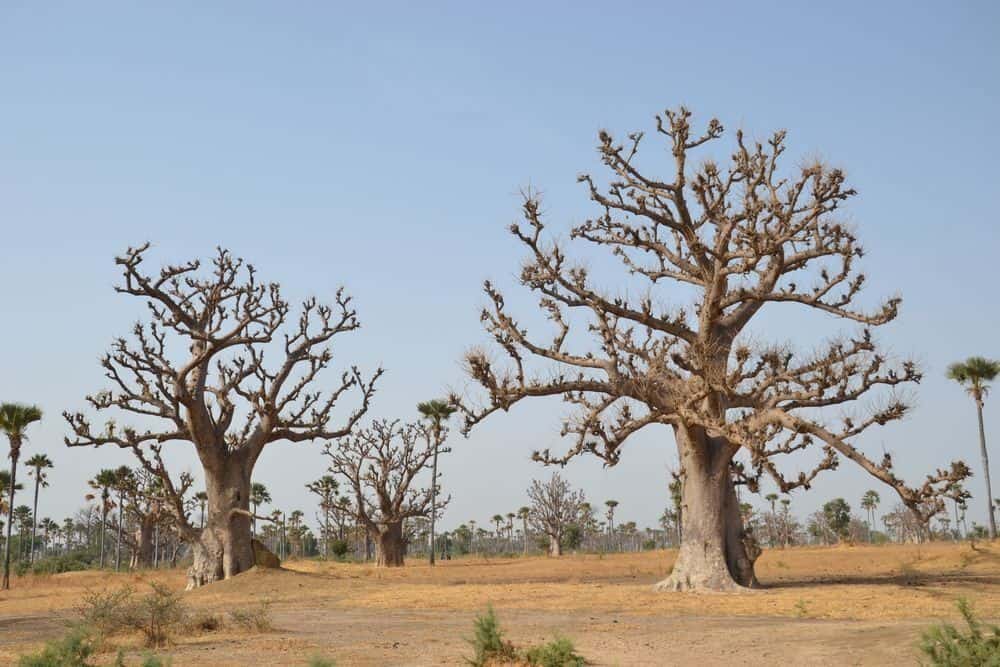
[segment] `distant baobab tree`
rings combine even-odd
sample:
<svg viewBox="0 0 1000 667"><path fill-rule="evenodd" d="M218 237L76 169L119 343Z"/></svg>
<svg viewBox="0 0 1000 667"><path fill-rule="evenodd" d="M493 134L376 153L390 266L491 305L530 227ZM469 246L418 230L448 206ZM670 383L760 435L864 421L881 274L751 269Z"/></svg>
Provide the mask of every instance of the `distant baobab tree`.
<svg viewBox="0 0 1000 667"><path fill-rule="evenodd" d="M394 567L404 565L404 545L403 523L408 519L428 516L431 510L433 479L427 486L419 487L417 477L429 469L438 444L430 426L422 423L406 424L398 421L376 420L370 426L328 445L324 451L331 461L330 472L344 479L354 498L354 504L340 509L353 512L376 545L376 565ZM438 510L447 505L447 498L437 502Z"/></svg>
<svg viewBox="0 0 1000 667"><path fill-rule="evenodd" d="M469 430L496 411L507 411L526 398L560 397L578 408L562 429L573 441L565 453L535 452L536 461L560 464L579 454L594 455L615 466L629 437L651 424L671 427L684 475L682 545L670 576L658 586L662 590L727 590L756 585L752 538L745 532L734 485L744 483L756 492L761 475L771 476L782 493L809 486L816 476L846 458L894 489L913 512L937 511L943 489L967 476L968 468L960 461L929 476L920 487L912 487L896 476L890 459L872 460L854 444L861 433L904 417L909 407L892 389L919 381L921 374L913 361L895 361L879 349L870 330L895 319L901 300L895 295L869 311L855 304L866 278L854 266L864 252L851 227L843 222L839 208L855 194L842 171L814 160L784 171L785 131L762 143L751 142L738 130L728 164L720 164L702 149L723 137L723 125L713 118L701 134L692 127L690 112L682 108L656 117L656 133L673 159L664 176L653 174L640 164L641 131L619 144L607 131L600 132L598 150L610 176L605 184L586 174L579 177L596 206L596 215L570 229L567 242L555 242L546 235L540 198L532 191L525 192L522 222L510 230L527 251L519 282L538 295L540 308L553 324L552 338L535 336L508 309L508 301L491 281L484 285L490 305L480 316L499 354L476 348L466 356L468 374L486 390L483 402L457 396ZM823 343L808 341L805 352L749 336L748 327L774 304L817 312L835 321L860 324L855 333ZM581 246L606 252L623 264L624 280L599 285L583 263L571 260L570 249ZM819 447L823 454L813 468L787 477L777 466L781 456ZM852 406L857 417L838 420L836 416ZM879 407L864 410L862 398Z"/></svg>
<svg viewBox="0 0 1000 667"><path fill-rule="evenodd" d="M355 366L343 373L328 393L315 389L316 381L332 362L331 339L360 327L351 299L338 290L331 306L309 298L295 315L277 283L261 283L253 266L219 248L208 272L202 272L199 260L168 266L153 274L142 271L148 244L130 250L115 260L124 277L116 291L139 298L148 309L149 322L135 324L131 340L117 337L101 363L111 387L86 398L93 410L140 418L147 429L117 424L113 418L102 427L93 427L84 413L64 413L73 434L65 440L69 446L114 445L131 451L145 470L162 478L164 495L182 538L190 544L194 562L188 572L189 589L242 573L255 564L250 525L250 484L254 467L265 447L274 442L301 442L345 436L366 411L381 370L366 378ZM205 528L192 527L185 516L184 501L161 456L164 445L183 441L194 447L203 468L208 499ZM361 392L360 403L339 426L332 426L334 408L342 397L355 388ZM265 358L277 360L272 367Z"/></svg>
<svg viewBox="0 0 1000 667"><path fill-rule="evenodd" d="M582 491L573 491L568 482L557 473L554 473L548 481L533 480L527 492L530 502L529 520L533 529L549 537L549 548L548 552L550 556L561 556L563 535L566 529L578 516L580 504L586 500Z"/></svg>

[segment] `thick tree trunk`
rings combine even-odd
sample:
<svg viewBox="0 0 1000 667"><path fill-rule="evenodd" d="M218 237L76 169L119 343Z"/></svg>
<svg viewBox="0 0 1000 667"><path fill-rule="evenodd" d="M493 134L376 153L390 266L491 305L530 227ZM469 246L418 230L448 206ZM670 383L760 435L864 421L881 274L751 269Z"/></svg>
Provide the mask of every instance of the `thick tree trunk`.
<svg viewBox="0 0 1000 667"><path fill-rule="evenodd" d="M401 522L392 522L379 527L377 531L373 536L376 546L376 567L398 567L404 565L404 543Z"/></svg>
<svg viewBox="0 0 1000 667"><path fill-rule="evenodd" d="M562 551L560 539L557 536L549 535L549 556L558 557L562 555Z"/></svg>
<svg viewBox="0 0 1000 667"><path fill-rule="evenodd" d="M730 457L726 443L689 435L678 429L677 438L684 474L682 493L682 511L683 521L681 545L671 575L655 587L662 591L683 591L696 590L731 591L758 585L754 572L754 562L760 551L751 536L745 533L729 465Z"/></svg>
<svg viewBox="0 0 1000 667"><path fill-rule="evenodd" d="M140 519L139 526L135 532L135 541L136 547L132 554L130 561L130 569L147 568L155 566L155 556L154 533L155 521L152 517L148 516Z"/></svg>
<svg viewBox="0 0 1000 667"><path fill-rule="evenodd" d="M234 576L250 569L255 563L251 540L251 531L249 505L250 473L235 461L231 461L223 470L206 470L206 484L208 497L205 527L201 530L199 538L191 544L193 562L188 571L188 590Z"/></svg>

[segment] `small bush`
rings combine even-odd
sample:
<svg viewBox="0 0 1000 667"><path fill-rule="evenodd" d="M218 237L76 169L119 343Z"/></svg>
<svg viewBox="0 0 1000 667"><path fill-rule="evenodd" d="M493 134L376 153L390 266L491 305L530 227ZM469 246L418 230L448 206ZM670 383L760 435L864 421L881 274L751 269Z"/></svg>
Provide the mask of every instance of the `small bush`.
<svg viewBox="0 0 1000 667"><path fill-rule="evenodd" d="M503 640L503 634L492 606L489 606L485 614L477 616L474 622L474 636L469 642L473 648L474 654L473 658L467 660L468 664L477 667L485 667L493 662L512 661L517 658L517 653L511 642Z"/></svg>
<svg viewBox="0 0 1000 667"><path fill-rule="evenodd" d="M310 660L307 667L336 667L336 664L333 660L327 659L321 656L313 656Z"/></svg>
<svg viewBox="0 0 1000 667"><path fill-rule="evenodd" d="M150 584L152 591L138 600L133 606L134 624L144 635L147 646L158 647L168 642L170 631L183 622L185 615L185 610L179 594L171 591L164 585L154 582Z"/></svg>
<svg viewBox="0 0 1000 667"><path fill-rule="evenodd" d="M223 620L219 615L208 613L204 613L188 617L185 623L185 627L190 631L195 632L213 632L219 630L223 627Z"/></svg>
<svg viewBox="0 0 1000 667"><path fill-rule="evenodd" d="M84 595L82 605L77 609L83 624L93 628L102 635L110 636L132 629L133 625L132 610L134 590L130 585L119 589L100 591L87 591Z"/></svg>
<svg viewBox="0 0 1000 667"><path fill-rule="evenodd" d="M575 648L571 640L563 637L558 637L546 644L530 648L525 653L525 658L530 665L537 667L583 667L586 663L583 657L575 653Z"/></svg>
<svg viewBox="0 0 1000 667"><path fill-rule="evenodd" d="M185 609L179 595L159 583L151 583L151 593L137 598L134 589L128 586L115 590L105 591L90 591L85 594L83 604L78 610L84 624L93 628L103 636L110 636L137 630L144 635L147 646L156 647L168 643L170 632L185 620Z"/></svg>
<svg viewBox="0 0 1000 667"><path fill-rule="evenodd" d="M346 540L336 539L331 541L330 546L330 550L337 559L343 559L349 551L350 547L349 543Z"/></svg>
<svg viewBox="0 0 1000 667"><path fill-rule="evenodd" d="M140 662L140 667L170 667L171 663L169 658L164 661L164 659L158 656L151 654L145 654L141 663Z"/></svg>
<svg viewBox="0 0 1000 667"><path fill-rule="evenodd" d="M963 598L957 601L957 606L968 628L968 632L964 633L951 624L940 624L932 627L922 635L920 649L930 660L932 665L943 667L1000 667L1000 627L989 625L984 625L975 615L969 602Z"/></svg>
<svg viewBox="0 0 1000 667"><path fill-rule="evenodd" d="M272 625L270 615L270 600L264 599L257 607L245 609L236 609L229 612L230 621L237 626L246 631L253 631L262 632L272 630Z"/></svg>
<svg viewBox="0 0 1000 667"><path fill-rule="evenodd" d="M94 667L87 660L94 652L94 642L90 634L83 628L75 628L61 639L49 642L45 646L40 653L21 656L18 663L19 667Z"/></svg>

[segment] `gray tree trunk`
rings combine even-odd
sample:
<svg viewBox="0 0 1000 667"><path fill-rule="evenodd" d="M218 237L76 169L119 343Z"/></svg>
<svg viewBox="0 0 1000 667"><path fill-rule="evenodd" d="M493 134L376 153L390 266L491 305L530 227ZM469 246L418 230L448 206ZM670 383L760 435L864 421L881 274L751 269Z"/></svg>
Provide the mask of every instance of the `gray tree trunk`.
<svg viewBox="0 0 1000 667"><path fill-rule="evenodd" d="M12 530L17 464L19 453L18 448L12 440L10 454L11 463L10 470L10 485L8 491L8 506L6 532L6 538L4 548L4 560L2 586L2 590L9 590L10 586L10 553L12 537Z"/></svg>
<svg viewBox="0 0 1000 667"><path fill-rule="evenodd" d="M562 551L561 542L558 536L553 535L549 535L549 556L558 557L562 555Z"/></svg>
<svg viewBox="0 0 1000 667"><path fill-rule="evenodd" d="M33 562L35 551L35 544L37 528L37 509L40 485L40 475L36 469L36 478L34 494L32 522L32 531L30 541L29 564Z"/></svg>
<svg viewBox="0 0 1000 667"><path fill-rule="evenodd" d="M238 461L229 461L228 465L219 470L206 469L207 513L204 527L191 545L193 562L188 571L188 590L234 576L250 569L255 562L251 541L251 530L249 506L250 471Z"/></svg>
<svg viewBox="0 0 1000 667"><path fill-rule="evenodd" d="M988 520L989 536L991 540L996 539L997 535L996 524L993 505L993 497L991 483L988 454L985 435L983 415L983 405L982 400L976 400L981 454L986 489L986 497L988 508L987 516Z"/></svg>
<svg viewBox="0 0 1000 667"><path fill-rule="evenodd" d="M680 549L670 576L656 586L657 590L666 591L708 590L723 591L758 585L754 572L754 562L760 551L745 532L729 464L731 456L728 443L711 440L695 434L695 441L678 429L676 435L685 477L682 493L683 525Z"/></svg>
<svg viewBox="0 0 1000 667"><path fill-rule="evenodd" d="M399 567L404 565L404 544L401 522L391 522L379 527L372 536L376 546L376 567Z"/></svg>

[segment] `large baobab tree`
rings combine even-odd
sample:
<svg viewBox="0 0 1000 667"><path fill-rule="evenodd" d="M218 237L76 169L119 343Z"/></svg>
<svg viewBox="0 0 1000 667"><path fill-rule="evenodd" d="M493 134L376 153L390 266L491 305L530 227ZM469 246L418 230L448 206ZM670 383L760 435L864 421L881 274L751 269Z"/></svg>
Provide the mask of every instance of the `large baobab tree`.
<svg viewBox="0 0 1000 667"><path fill-rule="evenodd" d="M0 431L7 436L9 444L10 472L7 487L7 514L6 537L4 548L4 559L2 583L2 589L7 591L10 587L10 562L11 534L13 519L15 491L21 487L16 479L17 465L21 448L26 438L26 428L33 423L41 420L42 412L37 406L33 406L14 403L2 403L0 407Z"/></svg>
<svg viewBox="0 0 1000 667"><path fill-rule="evenodd" d="M354 496L353 505L341 506L342 511L351 511L376 544L376 565L388 567L402 566L404 562L403 522L411 518L428 516L431 510L431 495L437 480L432 479L426 487L417 487L417 477L429 468L438 444L431 426L422 423L410 424L379 419L369 426L328 445L325 452L331 459L330 471L343 478ZM437 503L437 509L444 508L450 497Z"/></svg>
<svg viewBox="0 0 1000 667"><path fill-rule="evenodd" d="M616 465L627 438L650 424L671 428L684 477L682 546L670 577L659 585L662 590L725 589L756 585L752 554L740 513L734 484L747 482L754 491L761 475L771 475L782 492L809 486L817 474L846 457L897 491L905 504L919 512L948 485L968 475L960 461L911 488L895 474L890 458L872 460L855 444L862 432L902 417L908 408L892 389L921 379L914 362L895 362L879 350L870 330L895 318L901 300L895 296L867 311L855 303L865 280L855 266L863 251L851 228L839 218L839 208L854 195L841 170L813 161L784 171L785 133L780 131L763 143L750 142L738 131L728 165L719 165L709 150L723 135L723 125L713 119L702 134L693 129L689 112L683 108L657 117L656 134L666 145L672 163L664 175L654 175L638 163L643 133L633 133L620 145L608 132L600 132L598 151L611 176L606 184L588 175L579 176L598 212L573 228L566 243L547 240L540 199L529 190L523 202L524 223L510 228L529 255L520 272L520 284L538 294L541 312L553 322L553 338L542 340L511 314L502 292L489 281L484 285L490 304L480 316L506 362L479 348L466 355L468 373L487 391L483 402L455 397L466 417L466 431L497 410L507 411L523 399L557 396L579 408L564 424L563 435L574 438L566 453L535 452L537 461L560 464L584 452ZM861 326L855 333L822 343L809 342L809 353L762 341L759 330L751 337L748 327L776 303ZM823 453L815 467L790 476L778 469L779 456L819 447ZM597 250L622 264L625 276L611 281L609 262L593 264ZM587 264L570 260L570 249L584 246L588 263L602 270L595 281ZM837 421L832 417L854 407L854 416ZM859 404L867 398L880 398L870 410Z"/></svg>
<svg viewBox="0 0 1000 667"><path fill-rule="evenodd" d="M48 487L47 474L46 470L53 468L53 464L50 458L44 453L38 453L27 459L25 463L30 470L29 474L35 479L34 487L33 513L34 521L32 526L31 541L29 552L29 562L33 562L35 550L35 543L38 524L37 513L40 487Z"/></svg>
<svg viewBox="0 0 1000 667"><path fill-rule="evenodd" d="M277 284L259 282L255 268L219 248L209 271L203 272L199 261L167 266L154 274L142 270L148 245L143 245L116 259L124 278L116 291L142 300L148 309L149 321L134 326L131 339L117 338L101 363L112 388L86 398L94 409L141 419L143 424L158 424L144 429L118 424L112 419L104 428L95 428L82 413L65 413L73 433L66 441L71 446L112 445L131 450L145 470L162 478L164 494L183 539L192 545L193 564L188 573L188 588L231 577L252 567L255 562L250 529L250 489L252 470L266 446L279 441L300 442L345 436L368 407L380 371L366 379L356 367L342 374L329 392L316 388L322 373L333 361L331 339L360 327L350 299L338 290L334 305L324 305L313 299L306 301L296 315ZM192 526L185 516L183 499L160 454L169 443L189 443L198 454L206 481L207 515L203 530ZM339 399L354 388L361 391L360 407L347 414L343 425L332 426L333 411Z"/></svg>
<svg viewBox="0 0 1000 667"><path fill-rule="evenodd" d="M976 404L978 421L980 450L986 490L988 525L990 539L996 539L997 533L993 504L988 452L986 442L983 415L984 398L989 394L989 382L993 381L1000 373L1000 362L979 357L972 357L963 362L952 364L947 371L948 377L964 386Z"/></svg>
<svg viewBox="0 0 1000 667"><path fill-rule="evenodd" d="M554 473L548 481L533 480L527 491L530 503L529 519L534 530L549 537L549 556L558 556L562 555L562 540L566 528L577 519L581 503L585 502L585 497L582 491L574 491L563 477L557 473Z"/></svg>
<svg viewBox="0 0 1000 667"><path fill-rule="evenodd" d="M431 466L432 480L438 480L438 453L447 453L450 449L441 451L441 445L447 437L447 429L444 425L458 409L445 401L437 400L433 400L419 403L417 408L422 417L430 422L431 433L434 449ZM435 565L435 538L437 507L436 501L437 487L436 482L431 489L431 497L429 534L429 565Z"/></svg>

